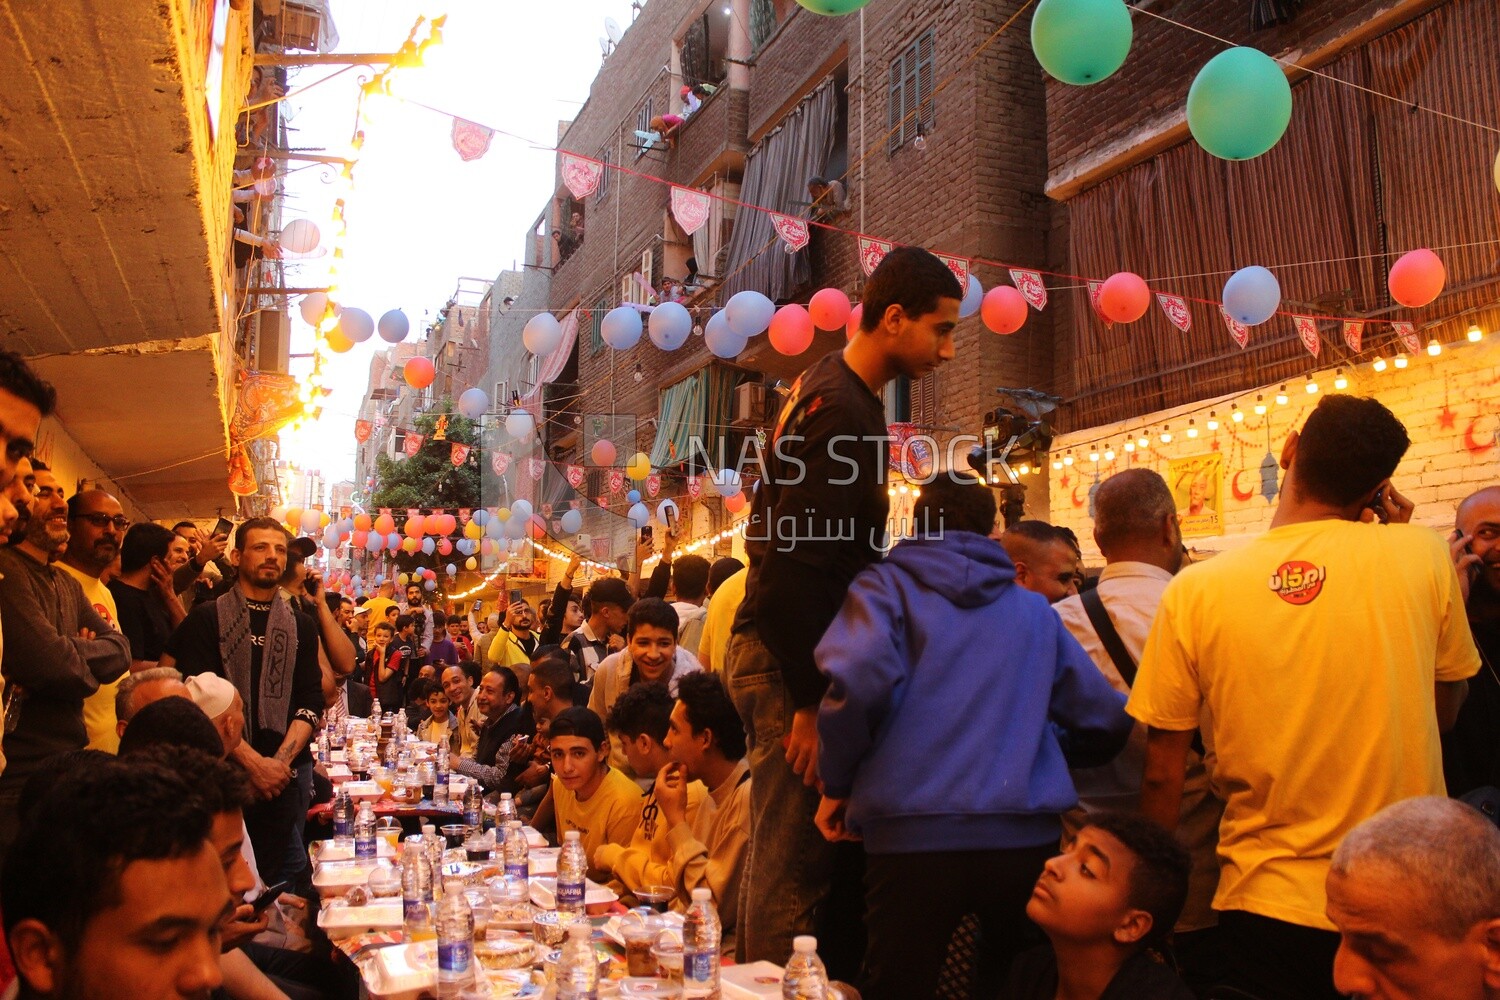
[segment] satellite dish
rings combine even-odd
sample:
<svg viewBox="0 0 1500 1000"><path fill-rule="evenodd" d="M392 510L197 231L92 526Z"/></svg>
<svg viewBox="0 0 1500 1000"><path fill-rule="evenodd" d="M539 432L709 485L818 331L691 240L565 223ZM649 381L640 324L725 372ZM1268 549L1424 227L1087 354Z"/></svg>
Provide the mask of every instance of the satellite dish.
<svg viewBox="0 0 1500 1000"><path fill-rule="evenodd" d="M611 43L609 39L601 36L598 40L601 49L601 53L605 56L609 55L611 51Z"/></svg>
<svg viewBox="0 0 1500 1000"><path fill-rule="evenodd" d="M611 42L617 45L620 41L623 35L622 30L616 21L611 17L605 17L605 30Z"/></svg>

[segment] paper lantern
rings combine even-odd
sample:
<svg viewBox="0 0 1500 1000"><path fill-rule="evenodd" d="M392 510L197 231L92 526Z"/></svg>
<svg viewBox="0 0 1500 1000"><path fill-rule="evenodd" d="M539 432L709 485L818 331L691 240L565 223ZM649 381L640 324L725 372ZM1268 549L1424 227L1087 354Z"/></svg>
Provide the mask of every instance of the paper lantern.
<svg viewBox="0 0 1500 1000"><path fill-rule="evenodd" d="M343 354L349 352L355 346L354 342L348 339L339 327L335 326L327 331L325 335L325 343L329 350L337 354Z"/></svg>
<svg viewBox="0 0 1500 1000"><path fill-rule="evenodd" d="M321 233L319 227L309 219L295 219L284 226L277 241L282 250L298 254L306 254L316 250L321 241Z"/></svg>
<svg viewBox="0 0 1500 1000"><path fill-rule="evenodd" d="M968 277L968 286L960 305L959 318L967 318L978 313L981 307L984 294L983 286L972 273Z"/></svg>
<svg viewBox="0 0 1500 1000"><path fill-rule="evenodd" d="M595 441L590 450L590 457L593 463L598 466L612 466L616 460L617 452L615 445L609 440L601 438Z"/></svg>
<svg viewBox="0 0 1500 1000"><path fill-rule="evenodd" d="M639 490L633 489L628 491L626 496L627 502L632 503L641 502L641 495Z"/></svg>
<svg viewBox="0 0 1500 1000"><path fill-rule="evenodd" d="M408 537L414 537L418 538L422 536L424 532L426 520L421 514L409 516L406 521L403 530Z"/></svg>
<svg viewBox="0 0 1500 1000"><path fill-rule="evenodd" d="M839 16L854 12L865 6L871 0L797 0L798 4L811 12L827 16Z"/></svg>
<svg viewBox="0 0 1500 1000"><path fill-rule="evenodd" d="M1013 334L1023 326L1028 316L1028 303L1022 294L1010 285L998 285L984 294L981 306L981 320L986 327L995 333L1005 335Z"/></svg>
<svg viewBox="0 0 1500 1000"><path fill-rule="evenodd" d="M666 351L675 350L683 344L691 333L692 327L692 317L686 308L678 302L664 302L656 307L650 315L648 324L650 340L660 349Z"/></svg>
<svg viewBox="0 0 1500 1000"><path fill-rule="evenodd" d="M846 338L851 341L861 326L863 311L862 303L854 305L850 314L846 330Z"/></svg>
<svg viewBox="0 0 1500 1000"><path fill-rule="evenodd" d="M637 481L643 481L649 477L651 469L649 459L645 453L638 452L633 455L625 467L626 475L631 479Z"/></svg>
<svg viewBox="0 0 1500 1000"><path fill-rule="evenodd" d="M459 412L465 417L472 420L478 420L489 411L490 403L488 395L480 388L474 387L464 391L460 396L457 405Z"/></svg>
<svg viewBox="0 0 1500 1000"><path fill-rule="evenodd" d="M317 326L323 317L329 304L328 296L322 292L315 292L307 295L302 299L299 305L299 312L303 319L308 325ZM335 305L335 316L339 313Z"/></svg>
<svg viewBox="0 0 1500 1000"><path fill-rule="evenodd" d="M762 293L751 290L744 290L732 296L726 305L725 310L730 327L742 337L752 337L766 330L776 310L773 302Z"/></svg>
<svg viewBox="0 0 1500 1000"><path fill-rule="evenodd" d="M824 288L815 293L809 302L807 310L816 328L822 330L835 330L848 323L852 307L847 295L841 290L836 288Z"/></svg>
<svg viewBox="0 0 1500 1000"><path fill-rule="evenodd" d="M1423 307L1436 299L1444 287L1446 274L1442 261L1433 251L1424 248L1408 252L1398 259L1389 272L1388 286L1392 296L1401 305L1411 308Z"/></svg>
<svg viewBox="0 0 1500 1000"><path fill-rule="evenodd" d="M641 337L643 330L641 314L631 306L620 306L609 311L601 322L601 338L613 349L623 351L634 347Z"/></svg>
<svg viewBox="0 0 1500 1000"><path fill-rule="evenodd" d="M563 532L569 534L575 534L581 530L583 520L581 511L570 508L563 513L560 519L560 526Z"/></svg>
<svg viewBox="0 0 1500 1000"><path fill-rule="evenodd" d="M378 333L382 340L388 343L394 344L402 342L410 332L410 322L406 315L400 309L392 309L381 315L378 325Z"/></svg>
<svg viewBox="0 0 1500 1000"><path fill-rule="evenodd" d="M737 513L743 509L747 505L748 501L743 493L737 493L725 498L723 502L726 510L731 513Z"/></svg>
<svg viewBox="0 0 1500 1000"><path fill-rule="evenodd" d="M671 499L664 499L657 506L656 515L659 522L670 527L678 518L680 514L677 504Z"/></svg>
<svg viewBox="0 0 1500 1000"><path fill-rule="evenodd" d="M551 313L543 312L535 315L528 320L523 329L522 338L523 344L530 353L537 356L544 356L550 354L558 348L562 339L561 323Z"/></svg>
<svg viewBox="0 0 1500 1000"><path fill-rule="evenodd" d="M434 364L430 359L423 357L415 357L408 360L403 367L403 376L408 385L416 389L423 389L431 385L435 378L436 373Z"/></svg>
<svg viewBox="0 0 1500 1000"><path fill-rule="evenodd" d="M1041 0L1033 15L1031 27L1031 44L1038 61L1046 72L1062 82L1077 86L1091 85L1109 77L1122 66L1130 50L1133 32L1129 9L1122 0Z"/></svg>
<svg viewBox="0 0 1500 1000"><path fill-rule="evenodd" d="M478 560L472 556L465 560L465 568L470 571L475 571L478 567Z"/></svg>
<svg viewBox="0 0 1500 1000"><path fill-rule="evenodd" d="M384 535L392 533L395 529L393 516L388 513L382 513L376 517L373 526L374 530Z"/></svg>
<svg viewBox="0 0 1500 1000"><path fill-rule="evenodd" d="M811 345L814 335L813 323L807 310L797 303L791 303L782 307L774 314L769 326L768 338L772 346L779 352L788 356L795 356L801 354Z"/></svg>
<svg viewBox="0 0 1500 1000"><path fill-rule="evenodd" d="M347 339L355 343L362 343L370 339L374 332L374 322L367 311L356 308L345 308L339 314L337 328Z"/></svg>
<svg viewBox="0 0 1500 1000"><path fill-rule="evenodd" d="M534 419L529 411L519 407L510 411L505 420L506 431L514 438L525 440L530 438L534 427Z"/></svg>
<svg viewBox="0 0 1500 1000"><path fill-rule="evenodd" d="M638 530L646 527L650 519L650 512L644 504L638 502L630 507L627 513L627 516L633 528Z"/></svg>
<svg viewBox="0 0 1500 1000"><path fill-rule="evenodd" d="M712 475L711 482L716 492L722 497L728 497L742 492L742 484L740 475L732 468L721 468Z"/></svg>
<svg viewBox="0 0 1500 1000"><path fill-rule="evenodd" d="M1149 307L1151 299L1150 290L1143 279L1131 272L1118 272L1104 282L1099 295L1099 311L1108 319L1114 322L1128 323L1140 319Z"/></svg>
<svg viewBox="0 0 1500 1000"><path fill-rule="evenodd" d="M1233 319L1248 326L1254 326L1265 322L1275 315L1281 300L1281 289L1276 276L1267 268L1260 266L1249 266L1236 271L1226 282L1223 289L1223 306Z"/></svg>
<svg viewBox="0 0 1500 1000"><path fill-rule="evenodd" d="M524 521L532 515L534 510L531 503L527 500L523 499L518 499L511 504L509 509L512 517Z"/></svg>
<svg viewBox="0 0 1500 1000"><path fill-rule="evenodd" d="M1234 47L1219 53L1200 70L1189 90L1186 107L1186 116L1191 133L1200 146L1212 155L1229 160L1245 160L1259 156L1275 146L1289 126L1292 109L1291 89L1281 64L1253 47Z"/></svg>
<svg viewBox="0 0 1500 1000"><path fill-rule="evenodd" d="M713 314L705 326L704 335L705 344L715 356L726 359L737 357L746 347L747 339L736 333L730 326L724 311L720 310Z"/></svg>

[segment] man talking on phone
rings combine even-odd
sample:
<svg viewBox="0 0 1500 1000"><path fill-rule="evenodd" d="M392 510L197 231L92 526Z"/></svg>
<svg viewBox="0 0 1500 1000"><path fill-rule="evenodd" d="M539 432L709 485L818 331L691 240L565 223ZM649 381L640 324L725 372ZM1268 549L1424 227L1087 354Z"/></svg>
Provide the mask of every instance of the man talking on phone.
<svg viewBox="0 0 1500 1000"><path fill-rule="evenodd" d="M1444 772L1448 793L1457 798L1483 787L1500 787L1500 486L1487 486L1466 497L1457 507L1455 531L1449 536L1450 548L1465 601L1468 620L1482 661L1481 669L1469 682L1469 692L1452 730L1443 736Z"/></svg>

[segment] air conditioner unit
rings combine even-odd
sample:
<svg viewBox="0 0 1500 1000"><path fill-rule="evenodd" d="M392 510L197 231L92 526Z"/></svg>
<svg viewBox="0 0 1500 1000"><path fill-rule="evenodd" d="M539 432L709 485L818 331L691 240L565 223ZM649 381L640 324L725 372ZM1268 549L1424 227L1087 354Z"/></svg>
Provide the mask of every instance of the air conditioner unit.
<svg viewBox="0 0 1500 1000"><path fill-rule="evenodd" d="M747 382L736 387L732 423L737 426L760 426L767 422L767 389L763 382Z"/></svg>
<svg viewBox="0 0 1500 1000"><path fill-rule="evenodd" d="M275 310L263 310L255 315L256 329L256 364L259 371L287 374L288 370L290 345L290 327L287 312Z"/></svg>

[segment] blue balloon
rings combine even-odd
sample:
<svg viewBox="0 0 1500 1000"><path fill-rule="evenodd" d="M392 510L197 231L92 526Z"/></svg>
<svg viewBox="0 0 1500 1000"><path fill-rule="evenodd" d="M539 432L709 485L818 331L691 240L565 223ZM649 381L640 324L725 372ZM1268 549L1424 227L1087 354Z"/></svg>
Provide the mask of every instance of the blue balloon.
<svg viewBox="0 0 1500 1000"><path fill-rule="evenodd" d="M524 521L530 518L534 511L531 503L525 499L518 499L512 503L510 507L512 520L518 519Z"/></svg>
<svg viewBox="0 0 1500 1000"><path fill-rule="evenodd" d="M435 591L437 586L436 581L434 580L426 580L423 584L424 589L428 591Z"/></svg>
<svg viewBox="0 0 1500 1000"><path fill-rule="evenodd" d="M766 330L776 311L775 303L759 291L744 290L731 297L724 310L731 329L741 336L747 338L757 335Z"/></svg>
<svg viewBox="0 0 1500 1000"><path fill-rule="evenodd" d="M457 571L456 565L452 563L448 563L445 567L445 571L448 576L452 576L456 575Z"/></svg>
<svg viewBox="0 0 1500 1000"><path fill-rule="evenodd" d="M423 539L420 547L423 554L428 555L432 555L436 547L434 539L429 537Z"/></svg>
<svg viewBox="0 0 1500 1000"><path fill-rule="evenodd" d="M573 534L581 530L583 520L581 511L574 509L569 509L562 514L560 520L560 524L564 533Z"/></svg>
<svg viewBox="0 0 1500 1000"><path fill-rule="evenodd" d="M485 508L478 508L473 511L472 518L473 522L483 528L490 519L490 512Z"/></svg>
<svg viewBox="0 0 1500 1000"><path fill-rule="evenodd" d="M739 335L731 328L725 311L721 310L714 313L705 326L704 335L705 344L715 356L726 359L737 357L746 348L747 338Z"/></svg>
<svg viewBox="0 0 1500 1000"><path fill-rule="evenodd" d="M629 306L619 306L607 313L601 322L601 338L614 350L628 350L638 342L643 332L643 325L640 312Z"/></svg>
<svg viewBox="0 0 1500 1000"><path fill-rule="evenodd" d="M366 549L371 553L379 553L385 548L386 538L376 533L372 532L367 536Z"/></svg>
<svg viewBox="0 0 1500 1000"><path fill-rule="evenodd" d="M637 502L630 507L627 516L633 528L638 530L646 527L650 519L650 513L647 507L643 503Z"/></svg>
<svg viewBox="0 0 1500 1000"><path fill-rule="evenodd" d="M460 396L457 404L459 411L463 416L472 420L478 419L490 410L490 402L488 396L482 389L475 387L464 391Z"/></svg>
<svg viewBox="0 0 1500 1000"><path fill-rule="evenodd" d="M381 585L385 582L386 578L384 574L378 574L375 578L374 582L377 587Z"/></svg>
<svg viewBox="0 0 1500 1000"><path fill-rule="evenodd" d="M967 318L977 313L980 309L984 293L984 289L976 277L971 273L968 278L968 287L960 305L959 318Z"/></svg>
<svg viewBox="0 0 1500 1000"><path fill-rule="evenodd" d="M400 549L402 543L400 533L392 532L386 537L386 547L392 551Z"/></svg>
<svg viewBox="0 0 1500 1000"><path fill-rule="evenodd" d="M692 317L686 308L677 302L666 302L657 306L650 316L649 323L649 334L652 341L657 347L665 351L675 350L686 341L692 330Z"/></svg>
<svg viewBox="0 0 1500 1000"><path fill-rule="evenodd" d="M1276 313L1281 301L1281 291L1278 280L1270 270L1261 266L1249 266L1238 271L1228 279L1223 290L1223 303L1226 310L1234 319L1248 326L1258 325L1267 321Z"/></svg>
<svg viewBox="0 0 1500 1000"><path fill-rule="evenodd" d="M490 518L485 526L485 532L491 538L497 539L504 536L504 523L497 518Z"/></svg>
<svg viewBox="0 0 1500 1000"><path fill-rule="evenodd" d="M640 491L632 489L627 494L627 501L633 504L641 501L641 497Z"/></svg>

